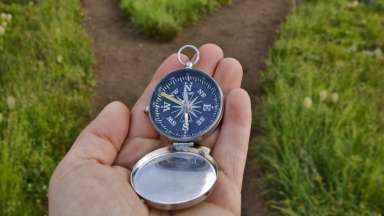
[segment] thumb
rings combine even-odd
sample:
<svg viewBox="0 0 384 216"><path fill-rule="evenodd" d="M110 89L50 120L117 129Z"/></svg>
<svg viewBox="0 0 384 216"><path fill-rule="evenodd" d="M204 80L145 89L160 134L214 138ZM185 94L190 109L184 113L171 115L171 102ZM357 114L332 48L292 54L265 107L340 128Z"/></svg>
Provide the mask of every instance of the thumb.
<svg viewBox="0 0 384 216"><path fill-rule="evenodd" d="M120 149L127 135L129 128L129 117L130 117L128 108L122 102L112 102L105 107L100 113L81 133L66 156L65 160L73 161L74 160L96 160L101 163L107 165L111 165Z"/></svg>

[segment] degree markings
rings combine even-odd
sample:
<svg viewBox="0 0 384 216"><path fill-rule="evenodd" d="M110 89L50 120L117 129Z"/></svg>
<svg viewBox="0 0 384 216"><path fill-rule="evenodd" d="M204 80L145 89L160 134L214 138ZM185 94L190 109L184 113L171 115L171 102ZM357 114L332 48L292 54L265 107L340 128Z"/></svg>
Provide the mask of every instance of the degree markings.
<svg viewBox="0 0 384 216"><path fill-rule="evenodd" d="M203 98L200 99L199 95L194 94L197 90L199 85L193 85L193 90L191 94L193 102L197 102L193 106L195 111L190 113L190 122L204 127L204 128L210 125L207 123L202 123L201 121L197 124L197 122L192 120L192 116L196 119L204 118L206 120L211 123L215 121L218 109L218 101L216 89L210 85L212 83L203 77L192 76L188 74L187 76L174 77L167 81L163 86L158 88L159 92L163 91L169 93L180 87L171 88L179 83L186 81L199 83L202 90L206 92L207 96L204 97L210 98L212 103L212 110L211 114L205 114L200 116L196 114L202 114L202 111L196 109L202 108L202 105L196 107L196 104L207 103ZM155 106L155 121L160 123L161 127L167 134L179 136L185 136L188 134L183 134L181 130L177 131L171 130L167 125L167 121L163 121L162 117L163 118L168 118L172 116L175 120L183 113L179 111L180 106L172 105L171 112L173 115L168 115L162 116L160 112L160 108L159 104L165 99L159 96L155 98L154 108ZM173 93L174 97L181 101L177 93ZM195 99L192 95L196 95ZM187 135L193 135L192 133ZM176 117L174 114L177 114ZM208 117L208 119L205 118Z"/></svg>

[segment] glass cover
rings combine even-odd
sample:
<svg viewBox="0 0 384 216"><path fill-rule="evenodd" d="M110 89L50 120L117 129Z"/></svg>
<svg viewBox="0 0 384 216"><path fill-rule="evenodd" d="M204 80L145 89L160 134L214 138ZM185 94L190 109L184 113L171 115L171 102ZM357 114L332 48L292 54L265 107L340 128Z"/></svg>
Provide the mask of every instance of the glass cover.
<svg viewBox="0 0 384 216"><path fill-rule="evenodd" d="M157 85L154 90L149 105L149 116L156 129L164 136L174 141L181 141L183 142L192 141L204 135L212 129L216 127L221 118L223 107L222 92L216 81L211 77L205 73L194 69L182 69L173 72L164 77Z"/></svg>

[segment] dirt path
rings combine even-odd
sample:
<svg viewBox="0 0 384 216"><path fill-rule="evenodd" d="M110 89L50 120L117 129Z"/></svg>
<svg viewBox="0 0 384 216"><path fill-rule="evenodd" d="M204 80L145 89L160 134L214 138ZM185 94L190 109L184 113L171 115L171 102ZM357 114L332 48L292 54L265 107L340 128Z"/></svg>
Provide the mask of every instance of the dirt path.
<svg viewBox="0 0 384 216"><path fill-rule="evenodd" d="M95 67L97 83L93 100L95 114L111 100L121 100L131 107L141 93L161 61L169 54L174 53L181 45L188 44L200 45L209 42L216 43L222 47L226 55L239 59L245 69L243 87L248 90L255 101L258 94L258 81L259 73L264 67L264 61L273 42L280 24L288 13L291 6L288 0L234 0L232 5L223 7L216 11L204 17L197 23L186 29L180 36L170 43L163 43L149 39L139 34L128 21L127 17L122 14L118 7L118 0L83 0L83 4L87 12L87 27L92 40L97 62ZM243 194L243 215L265 215L266 210L263 202L258 193L256 181L258 177L257 169L250 162L247 166Z"/></svg>

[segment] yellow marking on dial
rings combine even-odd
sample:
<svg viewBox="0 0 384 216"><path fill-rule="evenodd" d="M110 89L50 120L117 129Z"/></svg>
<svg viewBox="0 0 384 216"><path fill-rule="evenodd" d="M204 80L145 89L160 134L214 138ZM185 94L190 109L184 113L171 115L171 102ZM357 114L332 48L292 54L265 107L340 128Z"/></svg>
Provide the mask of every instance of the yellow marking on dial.
<svg viewBox="0 0 384 216"><path fill-rule="evenodd" d="M183 106L183 101L177 99L172 95L170 95L164 92L161 92L160 95L161 96L181 106Z"/></svg>

